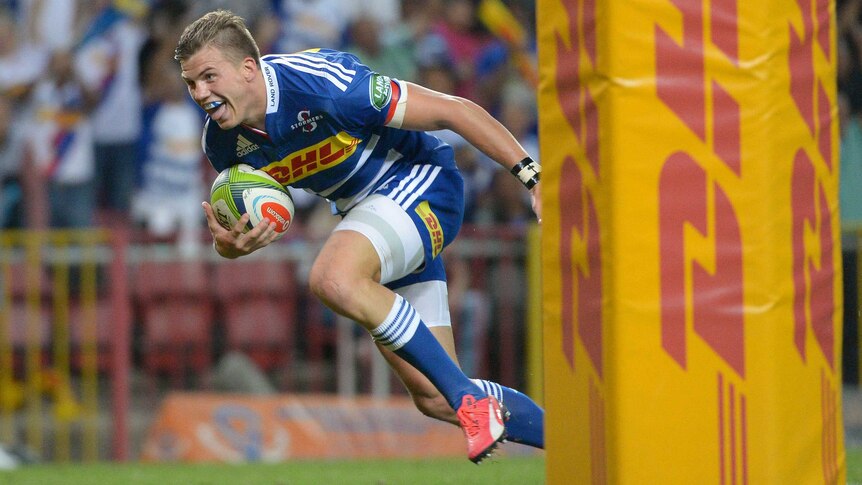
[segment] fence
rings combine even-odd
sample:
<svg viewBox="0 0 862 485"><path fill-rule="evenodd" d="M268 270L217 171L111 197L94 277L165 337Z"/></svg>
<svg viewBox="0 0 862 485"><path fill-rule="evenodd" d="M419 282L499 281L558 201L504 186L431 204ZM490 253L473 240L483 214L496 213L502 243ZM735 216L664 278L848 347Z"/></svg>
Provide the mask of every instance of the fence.
<svg viewBox="0 0 862 485"><path fill-rule="evenodd" d="M0 443L23 443L43 459L67 460L128 459L133 455L129 412L136 407L155 409L165 390L216 390L209 373L230 353L243 353L267 377L276 391L291 393L314 392L385 395L404 392L357 324L335 317L308 292L306 277L318 245L295 236L244 258L226 261L207 248L189 257L172 245L131 243L124 232L94 231L7 232L0 237ZM509 386L528 389L541 400L540 329L538 325L539 291L528 291L526 264L528 254L524 229L467 227L445 254L450 276L450 295L455 335L461 363L468 375L492 379ZM147 387L130 401L130 375L142 375ZM538 287L538 265L534 261L531 281L534 289ZM538 232L534 230L532 239L537 246Z"/></svg>
<svg viewBox="0 0 862 485"><path fill-rule="evenodd" d="M94 462L100 455L100 428L104 428L100 387L104 376L110 380L109 405L113 431L113 457L124 460L128 453L126 410L128 406L129 322L125 253L126 243L122 234L98 231L7 232L0 234L0 351L0 442L11 443L24 442L28 448L39 455L61 461L76 459ZM47 409L43 404L45 397L49 398ZM23 429L24 439L17 435Z"/></svg>

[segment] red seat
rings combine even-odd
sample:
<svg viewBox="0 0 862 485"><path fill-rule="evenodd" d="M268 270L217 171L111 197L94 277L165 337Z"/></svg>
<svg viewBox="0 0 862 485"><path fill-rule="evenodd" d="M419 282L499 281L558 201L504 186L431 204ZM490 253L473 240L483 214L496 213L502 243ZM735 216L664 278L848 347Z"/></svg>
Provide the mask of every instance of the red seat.
<svg viewBox="0 0 862 485"><path fill-rule="evenodd" d="M211 355L213 324L213 307L209 287L209 278L203 261L170 261L166 262L146 261L141 263L134 275L132 290L136 298L142 326L143 367L152 377L164 372L170 375L175 387L180 387L188 369L194 371L198 377L211 366Z"/></svg>
<svg viewBox="0 0 862 485"><path fill-rule="evenodd" d="M41 262L35 267L29 263L20 261L16 262L1 261L0 264L0 277L7 281L7 286L5 289L12 300L21 301L34 297L41 301L46 301L50 298L52 291L51 285L52 281L50 273L42 266ZM10 276L6 280L6 274Z"/></svg>
<svg viewBox="0 0 862 485"><path fill-rule="evenodd" d="M96 355L96 364L99 371L107 371L112 364L113 346L112 338L113 320L113 309L110 299L101 298L87 304L77 301L70 302L69 311L69 332L68 337L72 352L72 364L79 369L84 365L84 355L91 350L88 346L92 345ZM95 321L95 327L91 326Z"/></svg>
<svg viewBox="0 0 862 485"><path fill-rule="evenodd" d="M7 327L9 341L12 347L20 349L33 345L42 348L47 348L50 342L49 337L51 333L51 318L50 313L45 305L40 304L32 309L27 303L13 302L9 308Z"/></svg>
<svg viewBox="0 0 862 485"><path fill-rule="evenodd" d="M38 357L40 367L46 365L50 358L50 342L51 320L49 311L44 305L40 304L34 308L25 303L11 301L8 307L0 307L0 338L4 338L3 346L8 345L11 355L14 375L19 376L25 371L30 353L34 352Z"/></svg>
<svg viewBox="0 0 862 485"><path fill-rule="evenodd" d="M220 314L225 326L227 350L243 352L264 371L286 370L293 357L294 349L294 334L296 282L294 276L294 267L286 262L252 258L224 260L215 265L213 279L213 292L217 299Z"/></svg>
<svg viewBox="0 0 862 485"><path fill-rule="evenodd" d="M326 307L309 292L303 296L306 302L305 309L303 335L306 347L306 356L309 365L308 372L308 390L312 392L335 392L335 384L333 379L328 379L329 375L335 372L334 365L338 336L334 313Z"/></svg>

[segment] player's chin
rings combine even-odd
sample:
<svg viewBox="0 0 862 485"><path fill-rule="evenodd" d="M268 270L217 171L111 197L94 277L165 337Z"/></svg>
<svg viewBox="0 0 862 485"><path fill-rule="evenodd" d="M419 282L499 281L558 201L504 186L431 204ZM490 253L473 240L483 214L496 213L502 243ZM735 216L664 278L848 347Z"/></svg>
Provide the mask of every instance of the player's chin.
<svg viewBox="0 0 862 485"><path fill-rule="evenodd" d="M218 119L214 120L222 130L228 130L236 127L240 123L232 117L224 117L226 118Z"/></svg>

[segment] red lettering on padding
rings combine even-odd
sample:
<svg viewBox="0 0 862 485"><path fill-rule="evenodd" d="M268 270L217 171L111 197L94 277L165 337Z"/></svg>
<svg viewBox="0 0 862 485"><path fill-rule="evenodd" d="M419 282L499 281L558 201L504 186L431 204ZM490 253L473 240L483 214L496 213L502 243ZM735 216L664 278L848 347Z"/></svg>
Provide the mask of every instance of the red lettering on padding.
<svg viewBox="0 0 862 485"><path fill-rule="evenodd" d="M722 189L708 178L706 172L687 154L678 151L669 157L662 170L659 189L659 213L662 328L661 334L663 349L684 369L687 364L687 336L686 311L689 304L686 272L691 267L691 286L690 290L694 330L719 356L741 376L745 374L744 344L743 269L741 235L737 217L730 201ZM708 241L714 254L715 268L711 273L690 255L686 243L685 226L693 228ZM709 210L715 212L715 228L709 229ZM708 203L711 194L713 203Z"/></svg>
<svg viewBox="0 0 862 485"><path fill-rule="evenodd" d="M829 364L834 370L834 333L833 326L835 285L833 265L834 261L831 212L829 208L825 189L817 179L814 165L804 150L799 149L794 160L792 180L792 201L793 226L792 231L794 299L794 341L802 360L806 360L805 336L809 321L816 340ZM806 245L806 233L812 231L819 242L819 253Z"/></svg>
<svg viewBox="0 0 862 485"><path fill-rule="evenodd" d="M702 140L706 140L705 123L705 68L703 40L703 20L702 1L672 0L683 15L683 44L677 44L670 35L657 25L655 29L656 80L658 97Z"/></svg>

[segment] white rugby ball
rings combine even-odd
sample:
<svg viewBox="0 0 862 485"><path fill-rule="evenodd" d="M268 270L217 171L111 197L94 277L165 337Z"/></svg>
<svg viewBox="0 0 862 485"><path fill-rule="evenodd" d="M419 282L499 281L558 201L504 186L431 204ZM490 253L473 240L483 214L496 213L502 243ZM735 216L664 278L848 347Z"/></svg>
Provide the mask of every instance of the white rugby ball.
<svg viewBox="0 0 862 485"><path fill-rule="evenodd" d="M295 207L289 192L276 180L264 171L256 169L246 164L237 164L222 171L213 182L210 198L212 207L219 224L228 229L233 228L242 215L247 212L250 218L244 230L248 231L265 219L276 223L277 240L285 234L292 223Z"/></svg>

